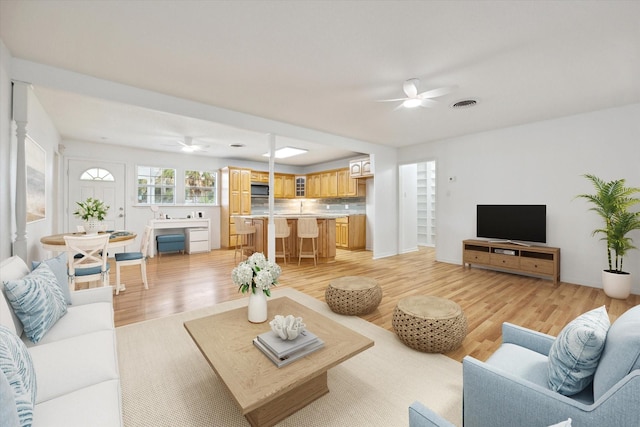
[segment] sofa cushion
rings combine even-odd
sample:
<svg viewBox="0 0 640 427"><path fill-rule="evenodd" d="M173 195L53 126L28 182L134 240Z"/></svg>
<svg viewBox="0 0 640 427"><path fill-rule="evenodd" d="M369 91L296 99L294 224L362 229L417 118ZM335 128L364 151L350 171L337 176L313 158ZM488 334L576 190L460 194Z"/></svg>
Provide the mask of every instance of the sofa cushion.
<svg viewBox="0 0 640 427"><path fill-rule="evenodd" d="M69 393L36 405L34 411L34 419L47 421L41 424L50 427L114 427L123 425L122 416L120 384L118 380L108 380Z"/></svg>
<svg viewBox="0 0 640 427"><path fill-rule="evenodd" d="M64 252L53 258L48 259L41 262L37 261L32 261L32 269L36 269L42 262L49 266L56 277L58 285L62 292L68 305L72 304L70 290L68 282L68 276L67 253Z"/></svg>
<svg viewBox="0 0 640 427"><path fill-rule="evenodd" d="M515 344L508 343L504 343L490 356L486 363L502 370L510 374L536 384L547 389L548 373L548 357L535 351L529 349Z"/></svg>
<svg viewBox="0 0 640 427"><path fill-rule="evenodd" d="M36 398L36 404L53 399L80 389L102 382L119 378L117 358L115 330L95 332L29 348L38 383L38 392Z"/></svg>
<svg viewBox="0 0 640 427"><path fill-rule="evenodd" d="M67 314L60 319L55 324L38 344L34 344L25 338L23 339L27 347L45 344L73 337L103 330L114 330L113 308L111 304L106 302L98 302L84 305L73 305L68 307Z"/></svg>
<svg viewBox="0 0 640 427"><path fill-rule="evenodd" d="M20 426L15 398L13 390L4 372L0 368L0 420L2 420L2 425L6 427L16 427Z"/></svg>
<svg viewBox="0 0 640 427"><path fill-rule="evenodd" d="M22 325L8 301L4 292L4 283L10 280L20 279L29 274L29 269L23 260L17 256L11 256L13 257L3 260L0 264L0 278L2 281L0 288L1 292L0 299L0 324L1 324L11 329L17 336L21 336L23 331Z"/></svg>
<svg viewBox="0 0 640 427"><path fill-rule="evenodd" d="M12 389L17 414L21 425L31 425L33 417L33 407L36 400L37 387L36 380L36 375L31 356L24 344L10 329L0 325L0 368L6 377Z"/></svg>
<svg viewBox="0 0 640 427"><path fill-rule="evenodd" d="M594 398L597 400L619 381L633 370L640 369L640 306L635 306L624 313L614 322L609 330L606 340L602 356L595 374L594 381Z"/></svg>
<svg viewBox="0 0 640 427"><path fill-rule="evenodd" d="M567 396L573 395L581 391L591 383L603 350L605 341L610 324L606 310L603 306L581 315L565 326L552 345L549 352L548 375L548 384L550 389Z"/></svg>
<svg viewBox="0 0 640 427"><path fill-rule="evenodd" d="M36 344L59 318L67 312L67 304L64 296L57 283L57 279L47 264L42 263L34 270L22 279L5 282L4 291L10 303L23 326L25 335Z"/></svg>

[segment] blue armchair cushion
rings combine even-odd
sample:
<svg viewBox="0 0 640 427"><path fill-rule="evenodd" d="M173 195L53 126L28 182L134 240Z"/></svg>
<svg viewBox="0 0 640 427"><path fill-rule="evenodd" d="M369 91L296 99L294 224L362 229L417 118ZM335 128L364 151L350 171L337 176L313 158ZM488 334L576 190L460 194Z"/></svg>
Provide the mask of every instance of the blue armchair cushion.
<svg viewBox="0 0 640 427"><path fill-rule="evenodd" d="M632 371L640 368L640 306L635 306L624 313L616 320L610 328L607 336L602 356L594 377L594 399L598 399L620 380Z"/></svg>
<svg viewBox="0 0 640 427"><path fill-rule="evenodd" d="M123 253L117 253L115 254L115 258L116 262L123 261L127 261L140 259L144 258L141 252L125 252Z"/></svg>
<svg viewBox="0 0 640 427"><path fill-rule="evenodd" d="M566 396L571 396L585 389L592 381L602 354L610 323L605 307L603 306L581 315L565 326L552 345L549 352L548 375L548 385L550 389Z"/></svg>
<svg viewBox="0 0 640 427"><path fill-rule="evenodd" d="M58 284L61 289L66 301L68 305L72 304L70 291L68 283L68 272L67 253L64 252L57 256L43 261L41 261L49 266L56 277ZM32 261L32 269L36 269L42 262L37 261Z"/></svg>

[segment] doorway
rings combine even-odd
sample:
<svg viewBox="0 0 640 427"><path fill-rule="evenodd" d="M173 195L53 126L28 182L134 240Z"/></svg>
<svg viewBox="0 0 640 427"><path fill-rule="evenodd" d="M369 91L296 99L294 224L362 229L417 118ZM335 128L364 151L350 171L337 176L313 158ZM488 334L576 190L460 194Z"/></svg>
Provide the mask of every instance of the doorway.
<svg viewBox="0 0 640 427"><path fill-rule="evenodd" d="M69 159L68 166L68 187L66 217L66 230L74 233L79 225L84 225L84 221L75 217L73 213L77 207L76 202L85 200L89 197L100 199L110 207L105 218L105 224L108 230L125 230L125 164L117 163Z"/></svg>
<svg viewBox="0 0 640 427"><path fill-rule="evenodd" d="M400 253L415 251L421 246L435 247L436 243L436 160L404 165L399 166L399 192L400 196L399 217L399 249Z"/></svg>

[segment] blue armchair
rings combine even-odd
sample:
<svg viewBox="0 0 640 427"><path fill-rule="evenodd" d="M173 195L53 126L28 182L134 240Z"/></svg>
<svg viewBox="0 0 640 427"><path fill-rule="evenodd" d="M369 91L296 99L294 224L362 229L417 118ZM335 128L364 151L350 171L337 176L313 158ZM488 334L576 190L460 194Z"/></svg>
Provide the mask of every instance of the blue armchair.
<svg viewBox="0 0 640 427"><path fill-rule="evenodd" d="M463 418L465 427L534 426L549 426L571 418L575 427L595 426L638 427L640 422L640 305L626 312L613 323L608 331L602 356L598 364L592 384L580 393L572 396L565 396L553 391L547 386L548 374L548 356L554 337L507 323L503 324L503 344L485 363L468 356L463 359ZM410 427L447 426L452 425L416 401L409 409Z"/></svg>

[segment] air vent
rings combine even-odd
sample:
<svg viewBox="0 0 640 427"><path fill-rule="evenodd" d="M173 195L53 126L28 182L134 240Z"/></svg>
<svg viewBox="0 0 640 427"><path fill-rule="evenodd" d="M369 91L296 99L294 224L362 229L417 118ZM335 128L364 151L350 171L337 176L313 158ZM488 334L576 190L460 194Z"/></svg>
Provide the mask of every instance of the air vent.
<svg viewBox="0 0 640 427"><path fill-rule="evenodd" d="M467 99L465 100L457 101L451 105L451 108L455 109L459 109L470 108L476 105L477 104L477 100L471 99Z"/></svg>

